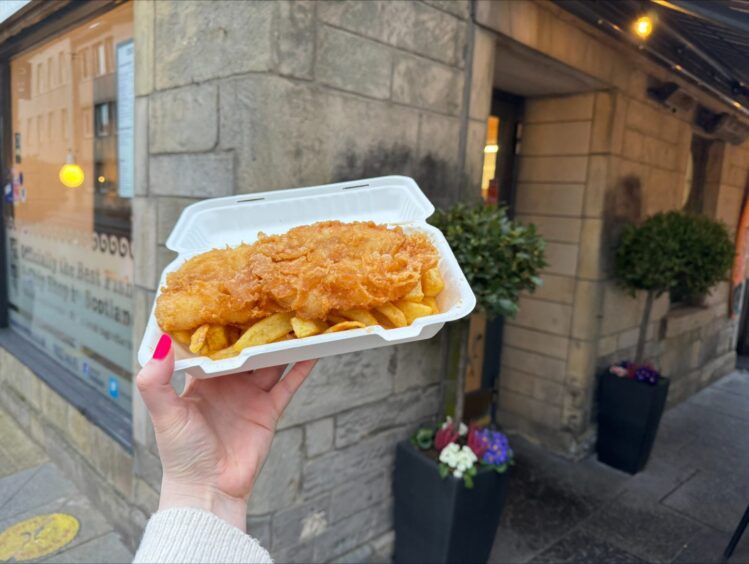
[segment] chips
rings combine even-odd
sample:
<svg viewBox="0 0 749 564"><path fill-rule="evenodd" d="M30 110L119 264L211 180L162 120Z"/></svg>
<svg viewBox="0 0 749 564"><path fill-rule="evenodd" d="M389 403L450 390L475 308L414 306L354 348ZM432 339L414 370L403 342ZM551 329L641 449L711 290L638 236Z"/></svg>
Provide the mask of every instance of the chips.
<svg viewBox="0 0 749 564"><path fill-rule="evenodd" d="M341 312L341 316L352 321L356 321L361 323L365 326L377 325L378 323L377 319L369 311L362 309L352 309Z"/></svg>
<svg viewBox="0 0 749 564"><path fill-rule="evenodd" d="M343 321L345 322L338 323L327 329L324 333L332 333L366 327L363 323L356 321Z"/></svg>
<svg viewBox="0 0 749 564"><path fill-rule="evenodd" d="M405 327L408 323L404 314L398 307L391 303L387 303L376 308L376 311L385 316L390 323L395 327Z"/></svg>
<svg viewBox="0 0 749 564"><path fill-rule="evenodd" d="M441 274L439 268L435 267L425 272L422 276L421 284L422 286L424 295L430 297L436 297L444 288L445 284Z"/></svg>
<svg viewBox="0 0 749 564"><path fill-rule="evenodd" d="M234 357L248 347L303 338L321 334L327 334L379 325L386 329L405 327L420 317L440 313L435 297L444 289L445 283L437 267L423 273L420 281L399 300L381 305L371 310L357 308L348 310L331 312L325 320L308 320L295 316L293 312L276 313L258 321L248 327L225 326L205 324L192 331L178 331L171 334L175 341L189 348L190 352L217 360Z"/></svg>
<svg viewBox="0 0 749 564"><path fill-rule="evenodd" d="M422 288L422 282L418 280L417 284L401 299L408 301L419 303L422 301L425 295Z"/></svg>
<svg viewBox="0 0 749 564"><path fill-rule="evenodd" d="M325 331L329 327L324 321L316 320L306 320L296 317L292 317L291 322L294 334L298 338L302 338L319 334Z"/></svg>
<svg viewBox="0 0 749 564"><path fill-rule="evenodd" d="M421 303L416 303L404 300L400 300L395 304L403 313L406 319L407 324L411 324L416 318L427 316L432 314L432 308L428 305Z"/></svg>
<svg viewBox="0 0 749 564"><path fill-rule="evenodd" d="M271 315L257 322L244 332L234 345L234 349L239 352L245 348L270 343L293 331L292 330L291 319L294 315L288 311Z"/></svg>

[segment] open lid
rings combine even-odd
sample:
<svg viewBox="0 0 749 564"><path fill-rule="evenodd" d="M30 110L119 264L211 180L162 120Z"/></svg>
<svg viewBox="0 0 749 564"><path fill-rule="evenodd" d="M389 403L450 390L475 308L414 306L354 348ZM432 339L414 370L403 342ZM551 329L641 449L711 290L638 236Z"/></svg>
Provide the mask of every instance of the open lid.
<svg viewBox="0 0 749 564"><path fill-rule="evenodd" d="M401 176L387 176L344 183L233 196L206 200L186 207L165 244L168 248L179 253L201 251L255 241L259 231L269 234L283 233L296 226L327 220L358 221L372 221L385 224L400 224L424 221L434 212L434 207L412 178Z"/></svg>

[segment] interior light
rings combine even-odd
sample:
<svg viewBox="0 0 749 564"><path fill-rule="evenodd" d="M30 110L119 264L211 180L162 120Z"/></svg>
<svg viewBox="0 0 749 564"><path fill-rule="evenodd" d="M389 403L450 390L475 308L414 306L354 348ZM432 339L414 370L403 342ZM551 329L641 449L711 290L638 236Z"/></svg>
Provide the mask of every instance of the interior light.
<svg viewBox="0 0 749 564"><path fill-rule="evenodd" d="M493 145L486 145L484 149L485 154L486 153L497 153L499 149L499 146L495 144L491 144Z"/></svg>
<svg viewBox="0 0 749 564"><path fill-rule="evenodd" d="M98 182L103 184L106 180L107 179L103 176L99 176L97 180L98 180Z"/></svg>
<svg viewBox="0 0 749 564"><path fill-rule="evenodd" d="M59 172L59 181L65 186L69 188L76 188L81 186L86 178L83 170L75 161L72 151L69 151L65 163L61 168Z"/></svg>
<svg viewBox="0 0 749 564"><path fill-rule="evenodd" d="M647 39L651 34L653 30L653 20L648 15L643 15L637 19L634 23L633 29L636 35L643 39Z"/></svg>

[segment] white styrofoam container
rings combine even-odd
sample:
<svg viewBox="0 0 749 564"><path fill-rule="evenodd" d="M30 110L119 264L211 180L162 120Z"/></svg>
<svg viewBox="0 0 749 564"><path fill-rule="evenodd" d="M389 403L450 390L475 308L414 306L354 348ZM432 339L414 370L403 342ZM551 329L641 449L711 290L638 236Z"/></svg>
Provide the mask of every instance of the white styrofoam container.
<svg viewBox="0 0 749 564"><path fill-rule="evenodd" d="M398 176L389 176L344 183L234 196L204 200L185 208L165 245L178 254L177 258L165 268L158 288L165 286L167 273L177 270L188 258L212 249L254 242L261 231L267 234L282 234L294 227L327 220L354 221L372 221L427 233L440 253L439 267L445 280L445 288L437 298L441 313L416 319L410 326L388 330L377 326L274 343L247 348L236 357L220 360L194 356L185 348L175 342L176 358L175 372L188 372L195 378L205 378L384 346L431 338L448 322L469 315L475 307L475 297L442 233L425 221L435 209L412 178ZM138 353L139 364L143 365L149 360L162 333L156 321L154 304Z"/></svg>

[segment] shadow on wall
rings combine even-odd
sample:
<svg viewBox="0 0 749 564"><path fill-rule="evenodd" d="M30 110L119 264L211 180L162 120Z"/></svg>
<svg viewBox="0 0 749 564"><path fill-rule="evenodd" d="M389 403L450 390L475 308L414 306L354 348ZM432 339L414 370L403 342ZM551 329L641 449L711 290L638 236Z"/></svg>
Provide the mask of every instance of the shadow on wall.
<svg viewBox="0 0 749 564"><path fill-rule="evenodd" d="M472 186L467 177L458 170L458 166L454 163L430 154L417 159L412 148L406 145L396 143L388 147L381 143L362 154L356 153L352 148L340 155L333 172L333 182L343 182L351 180L388 175L403 175L412 177L435 206L439 208L446 208L460 200L472 199L479 196L478 185Z"/></svg>
<svg viewBox="0 0 749 564"><path fill-rule="evenodd" d="M614 188L606 193L604 205L604 212L603 247L605 251L601 257L604 262L605 270L610 273L613 267L614 250L624 225L631 223L640 223L643 219L642 182L638 175L627 175L619 179Z"/></svg>

